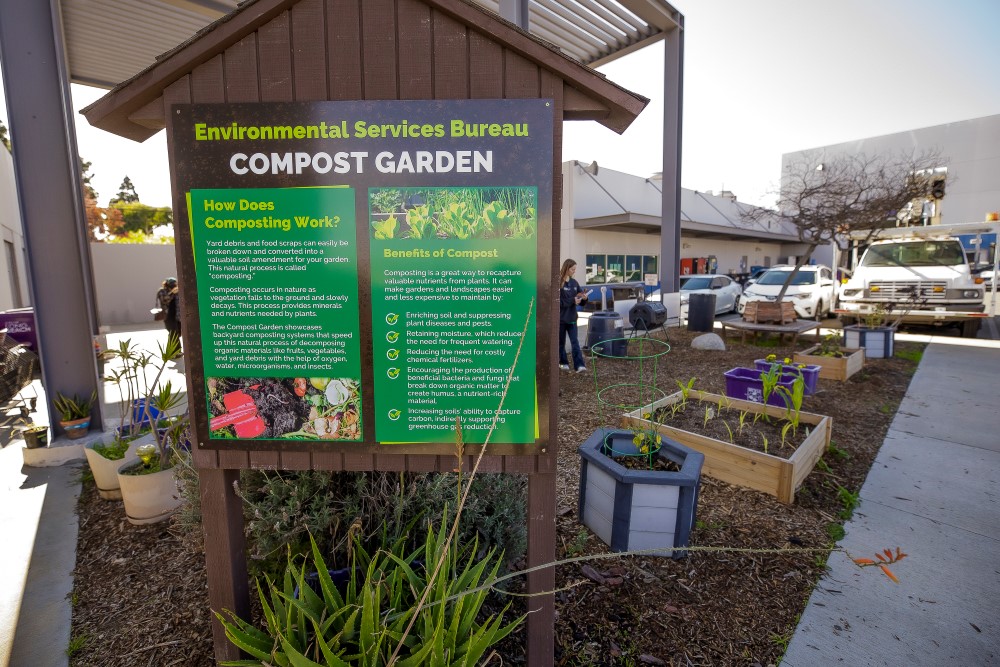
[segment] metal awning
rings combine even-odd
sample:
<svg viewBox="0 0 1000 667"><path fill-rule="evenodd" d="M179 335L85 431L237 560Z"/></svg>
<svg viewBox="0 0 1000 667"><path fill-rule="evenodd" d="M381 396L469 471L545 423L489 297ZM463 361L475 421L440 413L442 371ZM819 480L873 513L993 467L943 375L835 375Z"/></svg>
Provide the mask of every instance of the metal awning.
<svg viewBox="0 0 1000 667"><path fill-rule="evenodd" d="M59 3L65 38L69 73L72 82L103 88L111 88L153 64L157 57L187 40L204 27L237 7L238 0L76 0ZM527 3L529 10L529 32L554 44L567 55L591 66L601 65L663 38L664 33L675 28L681 15L663 0L531 0ZM476 0L476 4L499 14L502 0Z"/></svg>

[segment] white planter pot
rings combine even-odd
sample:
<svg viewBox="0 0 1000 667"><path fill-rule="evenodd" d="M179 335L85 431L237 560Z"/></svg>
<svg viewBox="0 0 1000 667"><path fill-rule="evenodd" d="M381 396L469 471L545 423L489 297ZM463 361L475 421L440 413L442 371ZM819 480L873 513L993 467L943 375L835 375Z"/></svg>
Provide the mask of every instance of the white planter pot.
<svg viewBox="0 0 1000 667"><path fill-rule="evenodd" d="M88 464L92 472L99 495L102 499L113 500L122 500L118 478L118 469L125 463L129 463L137 460L136 447L143 443L143 438L131 442L123 459L107 459L93 449L95 445L102 444L104 440L99 440L86 444L84 451Z"/></svg>
<svg viewBox="0 0 1000 667"><path fill-rule="evenodd" d="M118 479L128 521L134 525L144 525L166 520L181 504L181 497L176 483L175 468L144 475L129 475L121 472L137 464L133 462L119 466Z"/></svg>

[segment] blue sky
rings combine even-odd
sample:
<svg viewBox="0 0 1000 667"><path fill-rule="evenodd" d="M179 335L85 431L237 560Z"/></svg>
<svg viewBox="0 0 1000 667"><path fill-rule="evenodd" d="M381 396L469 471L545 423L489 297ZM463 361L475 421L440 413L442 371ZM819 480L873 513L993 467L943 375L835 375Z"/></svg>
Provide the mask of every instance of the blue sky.
<svg viewBox="0 0 1000 667"><path fill-rule="evenodd" d="M836 3L812 0L675 0L686 20L682 186L700 191L729 189L744 201L760 204L772 203L782 153L1000 113L1000 0L953 0L945 4L928 0L842 0ZM620 136L592 122L566 123L563 159L597 160L600 166L645 176L662 169L663 47L660 43L600 68L611 80L653 100L628 131ZM81 116L77 123L80 154L91 163L101 204L114 195L124 175L128 174L145 204L170 205L170 196L164 132L139 145L89 127ZM74 106L81 109L105 92L73 85ZM1 108L0 116L6 124L6 108Z"/></svg>

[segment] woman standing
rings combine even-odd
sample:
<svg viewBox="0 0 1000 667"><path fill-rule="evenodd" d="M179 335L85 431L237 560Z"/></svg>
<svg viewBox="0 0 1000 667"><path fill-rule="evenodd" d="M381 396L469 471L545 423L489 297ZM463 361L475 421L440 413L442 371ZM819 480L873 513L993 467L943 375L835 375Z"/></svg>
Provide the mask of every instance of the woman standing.
<svg viewBox="0 0 1000 667"><path fill-rule="evenodd" d="M572 259L568 259L563 262L561 273L559 341L559 351L560 369L568 371L570 369L565 346L566 336L569 335L575 371L584 373L586 369L578 338L577 327L577 307L587 301L587 296L573 276L576 270L577 263Z"/></svg>

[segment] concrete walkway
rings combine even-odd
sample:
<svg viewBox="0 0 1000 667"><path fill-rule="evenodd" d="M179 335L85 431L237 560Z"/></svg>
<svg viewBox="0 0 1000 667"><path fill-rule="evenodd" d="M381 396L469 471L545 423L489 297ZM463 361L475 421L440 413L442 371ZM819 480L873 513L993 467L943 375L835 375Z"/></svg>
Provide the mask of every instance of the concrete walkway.
<svg viewBox="0 0 1000 667"><path fill-rule="evenodd" d="M782 661L784 667L820 667L826 665L891 666L1000 665L1000 341L935 338L927 349L860 494L861 501L839 545L855 557L871 558L882 549L900 547L909 556L891 568L902 583L893 583L876 568L857 568L843 552L830 555L828 571L814 591Z"/></svg>

